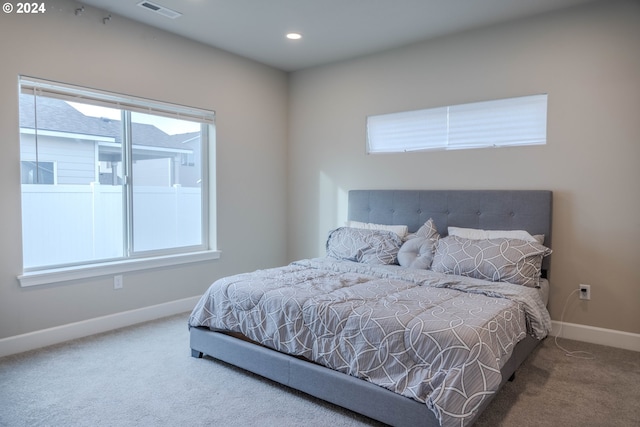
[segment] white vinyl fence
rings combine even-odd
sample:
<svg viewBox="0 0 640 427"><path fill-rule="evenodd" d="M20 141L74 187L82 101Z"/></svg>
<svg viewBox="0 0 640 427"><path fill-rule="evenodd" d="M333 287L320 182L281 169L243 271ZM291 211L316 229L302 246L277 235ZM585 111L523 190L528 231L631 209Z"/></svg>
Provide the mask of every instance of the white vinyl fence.
<svg viewBox="0 0 640 427"><path fill-rule="evenodd" d="M23 255L25 268L83 262L123 257L124 249L122 186L96 185L34 185L22 184ZM201 189L188 187L141 187L134 187L133 203L134 207L134 250L141 251L196 245L201 244Z"/></svg>

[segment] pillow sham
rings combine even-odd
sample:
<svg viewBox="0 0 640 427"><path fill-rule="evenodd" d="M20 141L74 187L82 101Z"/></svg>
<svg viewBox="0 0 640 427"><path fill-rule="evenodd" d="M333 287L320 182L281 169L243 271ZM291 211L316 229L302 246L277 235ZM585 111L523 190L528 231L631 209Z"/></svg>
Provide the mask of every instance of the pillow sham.
<svg viewBox="0 0 640 427"><path fill-rule="evenodd" d="M493 239L501 238L518 239L530 242L537 242L541 244L543 243L541 242L525 230L489 230L455 227L448 227L448 236L455 236L463 238L476 240Z"/></svg>
<svg viewBox="0 0 640 427"><path fill-rule="evenodd" d="M328 257L368 264L396 264L399 250L402 244L401 238L395 233L391 231L381 230L370 230L348 227L340 227L330 232L326 244L326 251Z"/></svg>
<svg viewBox="0 0 640 427"><path fill-rule="evenodd" d="M429 239L438 239L440 236L437 230L435 223L432 218L429 219L413 234L417 237L423 237Z"/></svg>
<svg viewBox="0 0 640 427"><path fill-rule="evenodd" d="M552 251L536 242L531 242L518 239L500 238L479 240L467 239L456 236L448 236L438 241L432 265L432 270L443 273L467 276L497 282L504 282L531 287L538 287L541 273L542 258L549 255Z"/></svg>
<svg viewBox="0 0 640 427"><path fill-rule="evenodd" d="M406 239L408 232L408 225L388 225L371 223L367 223L356 221L347 221L347 227L363 229L370 230L378 230L391 231L395 233L402 239Z"/></svg>

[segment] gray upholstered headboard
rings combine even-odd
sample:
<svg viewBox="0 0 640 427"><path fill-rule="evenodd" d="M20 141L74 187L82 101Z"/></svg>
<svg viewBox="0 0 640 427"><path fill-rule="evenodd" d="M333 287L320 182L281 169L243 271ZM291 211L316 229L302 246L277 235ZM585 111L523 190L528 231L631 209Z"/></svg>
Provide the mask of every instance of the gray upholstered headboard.
<svg viewBox="0 0 640 427"><path fill-rule="evenodd" d="M349 190L348 219L357 221L381 224L400 225L407 225L410 231L415 231L430 218L434 219L441 236L446 236L448 226L472 228L502 230L516 229L527 230L531 235L542 234L546 235L544 245L551 248L552 191L543 190ZM543 270L548 270L551 257L546 257L543 263Z"/></svg>

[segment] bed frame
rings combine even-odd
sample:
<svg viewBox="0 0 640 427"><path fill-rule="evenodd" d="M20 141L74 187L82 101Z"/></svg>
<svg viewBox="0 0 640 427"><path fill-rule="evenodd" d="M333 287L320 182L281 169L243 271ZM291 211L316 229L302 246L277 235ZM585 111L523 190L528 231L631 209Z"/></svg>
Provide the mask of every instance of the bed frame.
<svg viewBox="0 0 640 427"><path fill-rule="evenodd" d="M552 192L543 190L353 190L349 192L348 215L350 220L382 224L408 225L410 231L415 231L430 218L434 220L441 235L447 235L447 226L487 229L523 229L532 234L545 234L545 246L551 247ZM434 414L426 405L363 380L228 335L221 331L192 327L190 331L190 344L193 357L201 357L205 354L262 376L287 386L393 426L440 426ZM502 384L513 377L515 371L540 342L529 336L515 347L512 355L502 369ZM543 263L543 276L548 277L551 257L546 257ZM479 413L489 404L487 400Z"/></svg>

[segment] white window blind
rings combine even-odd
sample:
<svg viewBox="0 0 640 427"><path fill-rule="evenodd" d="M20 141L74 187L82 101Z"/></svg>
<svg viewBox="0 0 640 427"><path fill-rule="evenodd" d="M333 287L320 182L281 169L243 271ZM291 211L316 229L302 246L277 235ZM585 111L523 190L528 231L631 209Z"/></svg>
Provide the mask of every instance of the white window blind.
<svg viewBox="0 0 640 427"><path fill-rule="evenodd" d="M508 146L546 144L547 102L547 94L535 95L479 102L404 112L371 116L367 117L367 153L385 153L445 149L461 149Z"/></svg>
<svg viewBox="0 0 640 427"><path fill-rule="evenodd" d="M26 93L73 102L136 112L209 124L214 124L214 112L152 100L92 89L88 89L68 84L55 82L29 77L21 76L20 83L22 93Z"/></svg>

